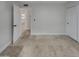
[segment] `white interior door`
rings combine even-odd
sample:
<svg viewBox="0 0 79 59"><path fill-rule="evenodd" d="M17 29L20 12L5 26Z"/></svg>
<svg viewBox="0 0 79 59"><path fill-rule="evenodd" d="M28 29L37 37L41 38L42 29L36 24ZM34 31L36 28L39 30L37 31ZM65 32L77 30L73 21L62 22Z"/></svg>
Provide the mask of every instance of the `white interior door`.
<svg viewBox="0 0 79 59"><path fill-rule="evenodd" d="M70 9L67 10L66 19L66 31L67 35L71 36L70 35L71 29L70 21L70 18L71 14L70 13Z"/></svg>
<svg viewBox="0 0 79 59"><path fill-rule="evenodd" d="M22 33L23 32L27 30L30 30L31 26L30 28L31 24L30 26L31 22L30 24L31 15L30 8L28 7L20 7L16 5L14 5L14 15L13 19L14 17L13 24L13 42L14 44L16 40L18 40Z"/></svg>
<svg viewBox="0 0 79 59"><path fill-rule="evenodd" d="M66 24L66 31L67 35L68 35L74 39L77 40L77 8L75 7L71 7L73 8L69 8L67 11Z"/></svg>
<svg viewBox="0 0 79 59"><path fill-rule="evenodd" d="M78 43L79 41L79 6L77 6L77 9L78 19L77 23L78 27L78 31L77 29L78 33L77 31L78 37Z"/></svg>
<svg viewBox="0 0 79 59"><path fill-rule="evenodd" d="M14 4L13 11L14 14L13 17L14 15L13 19L14 17L13 22L13 42L14 44L16 40L19 39L20 35L20 17L19 10L19 6L15 5Z"/></svg>

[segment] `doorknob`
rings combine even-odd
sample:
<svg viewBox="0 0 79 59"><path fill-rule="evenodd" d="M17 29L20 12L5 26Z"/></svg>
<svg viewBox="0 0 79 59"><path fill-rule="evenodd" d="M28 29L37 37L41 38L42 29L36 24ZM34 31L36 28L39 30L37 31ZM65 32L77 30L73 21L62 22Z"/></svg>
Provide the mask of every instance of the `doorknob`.
<svg viewBox="0 0 79 59"><path fill-rule="evenodd" d="M35 19L34 20L35 22Z"/></svg>
<svg viewBox="0 0 79 59"><path fill-rule="evenodd" d="M13 25L13 27L16 27L16 25Z"/></svg>
<svg viewBox="0 0 79 59"><path fill-rule="evenodd" d="M69 22L66 23L69 24Z"/></svg>

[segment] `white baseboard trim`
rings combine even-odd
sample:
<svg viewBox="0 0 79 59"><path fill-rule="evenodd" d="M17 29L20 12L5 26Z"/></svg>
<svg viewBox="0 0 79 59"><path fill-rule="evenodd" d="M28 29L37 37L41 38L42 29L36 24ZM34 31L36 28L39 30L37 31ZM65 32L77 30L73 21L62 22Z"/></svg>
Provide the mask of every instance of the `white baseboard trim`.
<svg viewBox="0 0 79 59"><path fill-rule="evenodd" d="M11 41L6 44L1 48L0 49L0 54L2 52L10 45Z"/></svg>
<svg viewBox="0 0 79 59"><path fill-rule="evenodd" d="M66 32L65 35L68 35L69 36Z"/></svg>
<svg viewBox="0 0 79 59"><path fill-rule="evenodd" d="M65 33L31 33L31 35L65 35Z"/></svg>

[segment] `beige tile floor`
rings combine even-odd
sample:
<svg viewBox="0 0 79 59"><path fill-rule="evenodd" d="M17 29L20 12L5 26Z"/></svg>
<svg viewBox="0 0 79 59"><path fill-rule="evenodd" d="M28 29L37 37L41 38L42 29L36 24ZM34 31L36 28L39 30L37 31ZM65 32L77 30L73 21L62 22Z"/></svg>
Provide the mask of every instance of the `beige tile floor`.
<svg viewBox="0 0 79 59"><path fill-rule="evenodd" d="M25 37L20 39L19 41L15 41L17 42L13 45L16 46L22 46L23 47L19 54L18 53L18 57L79 57L79 43L73 40L67 36L61 35L53 35L55 36L51 35L39 35L35 36L37 35L33 35L28 38ZM14 52L9 53L11 54Z"/></svg>
<svg viewBox="0 0 79 59"><path fill-rule="evenodd" d="M1 56L6 57L17 57L20 53L23 47L24 46L9 46L0 54L0 58Z"/></svg>
<svg viewBox="0 0 79 59"><path fill-rule="evenodd" d="M67 36L61 35L56 36L48 35L40 35L36 36L34 35L32 36L31 36L27 39L25 38L18 41L14 44L16 46L21 45L19 46L23 46L23 48L21 52L18 56L21 57L79 57L79 43L73 40Z"/></svg>

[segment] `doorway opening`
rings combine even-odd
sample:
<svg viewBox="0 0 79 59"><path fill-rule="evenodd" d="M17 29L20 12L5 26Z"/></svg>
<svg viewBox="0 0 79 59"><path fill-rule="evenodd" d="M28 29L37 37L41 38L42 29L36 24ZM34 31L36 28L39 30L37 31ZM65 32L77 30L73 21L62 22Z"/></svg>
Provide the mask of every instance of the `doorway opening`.
<svg viewBox="0 0 79 59"><path fill-rule="evenodd" d="M15 43L17 40L25 38L30 36L31 30L31 23L30 19L31 19L30 6L29 8L28 4L24 4L24 5L20 7L21 6L15 5L13 7L13 38L12 42Z"/></svg>

